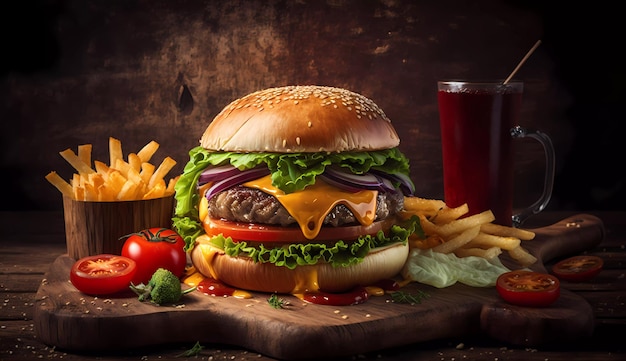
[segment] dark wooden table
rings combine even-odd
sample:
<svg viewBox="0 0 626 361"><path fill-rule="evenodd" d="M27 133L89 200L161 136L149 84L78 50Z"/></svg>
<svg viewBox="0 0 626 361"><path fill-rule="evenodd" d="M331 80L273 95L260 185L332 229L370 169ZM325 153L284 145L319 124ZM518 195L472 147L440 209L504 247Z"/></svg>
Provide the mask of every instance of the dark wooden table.
<svg viewBox="0 0 626 361"><path fill-rule="evenodd" d="M606 236L602 243L588 253L603 257L606 267L593 281L576 284L566 284L568 288L584 297L593 308L596 319L596 327L592 337L570 345L554 345L537 348L516 347L477 337L467 337L415 344L402 347L346 357L341 360L382 360L386 359L403 360L567 360L626 360L625 336L626 330L626 212L545 212L534 217L525 227L532 228L550 225L572 214L583 213L595 215L601 218L606 228ZM62 359L67 360L89 359L96 360L158 360L173 359L193 346L192 344L165 346L161 348L88 354L69 353L44 344L37 339L33 323L33 307L38 288L51 264L56 258L66 252L63 216L61 212L0 212L1 227L0 240L0 360ZM210 360L273 360L256 352L223 345L203 345L204 349L193 359Z"/></svg>

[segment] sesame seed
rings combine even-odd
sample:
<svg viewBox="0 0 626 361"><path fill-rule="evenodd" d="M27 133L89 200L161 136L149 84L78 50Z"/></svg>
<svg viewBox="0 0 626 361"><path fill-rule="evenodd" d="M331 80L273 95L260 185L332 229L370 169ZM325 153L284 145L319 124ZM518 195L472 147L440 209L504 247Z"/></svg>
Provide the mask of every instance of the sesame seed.
<svg viewBox="0 0 626 361"><path fill-rule="evenodd" d="M282 143L283 147L286 147L287 142L286 139L283 139Z"/></svg>
<svg viewBox="0 0 626 361"><path fill-rule="evenodd" d="M296 137L296 141L297 145L300 145L301 143L301 141L300 137Z"/></svg>
<svg viewBox="0 0 626 361"><path fill-rule="evenodd" d="M370 99L362 95L345 89L325 86L304 85L306 86L287 86L274 88L270 88L252 93L231 103L226 109L232 110L254 106L261 112L267 107L271 108L282 101L293 100L294 104L299 104L303 102L310 104L317 104L323 107L330 105L335 109L342 107L349 111L355 110L355 116L358 118L366 117L369 119L374 119L381 118L389 121L383 111Z"/></svg>
<svg viewBox="0 0 626 361"><path fill-rule="evenodd" d="M310 129L312 126L312 122L310 121L308 121L307 125Z"/></svg>

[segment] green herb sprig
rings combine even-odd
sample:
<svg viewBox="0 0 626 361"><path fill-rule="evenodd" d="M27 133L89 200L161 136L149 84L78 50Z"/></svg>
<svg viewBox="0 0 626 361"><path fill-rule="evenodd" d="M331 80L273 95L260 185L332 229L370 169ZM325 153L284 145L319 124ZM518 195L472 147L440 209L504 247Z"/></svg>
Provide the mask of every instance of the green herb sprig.
<svg viewBox="0 0 626 361"><path fill-rule="evenodd" d="M421 304L424 299L430 297L430 295L418 289L417 294L407 293L402 291L398 291L390 293L393 302L399 303L414 304Z"/></svg>
<svg viewBox="0 0 626 361"><path fill-rule="evenodd" d="M276 293L274 293L267 300L269 305L273 308L278 309L282 309L290 305L290 303L284 299L279 297Z"/></svg>
<svg viewBox="0 0 626 361"><path fill-rule="evenodd" d="M180 354L176 355L176 357L188 357L197 356L201 351L201 350L205 348L198 342L196 342L194 346L190 349Z"/></svg>

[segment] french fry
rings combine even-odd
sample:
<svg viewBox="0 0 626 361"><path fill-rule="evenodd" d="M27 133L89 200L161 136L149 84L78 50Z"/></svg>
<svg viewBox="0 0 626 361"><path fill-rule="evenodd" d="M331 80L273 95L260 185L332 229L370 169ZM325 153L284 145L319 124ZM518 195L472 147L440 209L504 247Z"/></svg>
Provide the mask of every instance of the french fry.
<svg viewBox="0 0 626 361"><path fill-rule="evenodd" d="M487 223L492 222L495 218L491 210L489 210L464 218L453 221L441 226L435 226L438 227L437 233L445 237L449 236L453 234L459 233L471 228Z"/></svg>
<svg viewBox="0 0 626 361"><path fill-rule="evenodd" d="M138 184L129 179L122 186L117 196L117 200L125 201L130 200L136 199L136 196Z"/></svg>
<svg viewBox="0 0 626 361"><path fill-rule="evenodd" d="M142 161L140 157L136 154L131 152L128 156L128 163L132 169L133 169L138 172L142 171L141 170Z"/></svg>
<svg viewBox="0 0 626 361"><path fill-rule="evenodd" d="M440 236L435 234L427 237L426 239L409 239L410 248L428 249L433 248L441 244L445 243L445 240Z"/></svg>
<svg viewBox="0 0 626 361"><path fill-rule="evenodd" d="M480 225L477 225L470 228L465 229L464 231L443 243L431 249L434 251L446 254L453 252L457 249L463 246L472 240L479 233L480 229Z"/></svg>
<svg viewBox="0 0 626 361"><path fill-rule="evenodd" d="M84 174L95 173L95 171L91 168L89 164L87 164L80 159L74 152L74 151L70 149L65 150L60 152L60 155L80 174Z"/></svg>
<svg viewBox="0 0 626 361"><path fill-rule="evenodd" d="M484 233L481 231L477 236L468 243L468 246L475 247L487 248L492 247L498 247L505 250L511 250L515 248L520 246L520 238L510 237L497 236L490 234ZM482 224L481 229L482 231Z"/></svg>
<svg viewBox="0 0 626 361"><path fill-rule="evenodd" d="M440 226L436 225L432 222L424 215L419 215L420 221L421 226L425 234L429 235L436 234L440 235L439 230L440 232Z"/></svg>
<svg viewBox="0 0 626 361"><path fill-rule="evenodd" d="M73 198L79 200L84 200L85 196L84 195L84 187L83 187L79 185L75 185L77 186L73 186Z"/></svg>
<svg viewBox="0 0 626 361"><path fill-rule="evenodd" d="M167 187L165 191L166 194L174 194L175 190L175 186L180 176L176 176L176 177L170 179L168 183Z"/></svg>
<svg viewBox="0 0 626 361"><path fill-rule="evenodd" d="M74 192L72 186L58 175L58 173L52 171L46 175L45 178L61 192L65 196L70 198L74 198Z"/></svg>
<svg viewBox="0 0 626 361"><path fill-rule="evenodd" d="M109 180L108 184L111 188L115 194L119 194L127 180L119 171L115 170L114 170L109 173Z"/></svg>
<svg viewBox="0 0 626 361"><path fill-rule="evenodd" d="M110 160L109 167L114 168L118 159L123 159L123 154L122 150L121 141L115 138L111 137L109 139L109 152Z"/></svg>
<svg viewBox="0 0 626 361"><path fill-rule="evenodd" d="M151 189L155 187L157 183L163 180L165 176L175 165L176 161L170 157L166 157L155 171L151 177L148 183L148 188Z"/></svg>
<svg viewBox="0 0 626 361"><path fill-rule="evenodd" d="M443 224L448 223L454 220L458 219L469 212L469 208L467 203L466 203L458 207L451 208L445 207L441 209L432 217L432 221L437 224Z"/></svg>
<svg viewBox="0 0 626 361"><path fill-rule="evenodd" d="M68 181L63 180L56 172L50 172L45 178L64 195L75 200L86 201L117 201L149 199L173 195L175 191L175 185L180 176L173 177L166 182L165 177L177 163L172 158L166 157L157 167L149 162L159 147L159 143L152 141L147 144L137 153L129 153L125 162L121 141L109 136L109 164L94 159L92 169L92 144L83 144L78 146L78 155L70 148L59 153L76 171Z"/></svg>
<svg viewBox="0 0 626 361"><path fill-rule="evenodd" d="M436 212L442 208L446 207L445 202L441 200L421 198L419 197L404 197L404 209L408 211L417 211L432 212Z"/></svg>
<svg viewBox="0 0 626 361"><path fill-rule="evenodd" d="M106 164L100 161L94 161L94 166L98 174L101 174L104 180L108 180L110 169Z"/></svg>
<svg viewBox="0 0 626 361"><path fill-rule="evenodd" d="M137 154L137 155L141 161L141 163L149 162L151 158L157 150L159 146L158 142L152 141L151 141L142 148Z"/></svg>
<svg viewBox="0 0 626 361"><path fill-rule="evenodd" d="M141 166L140 176L145 183L148 184L154 172L156 167L152 164L151 163L144 162Z"/></svg>
<svg viewBox="0 0 626 361"><path fill-rule="evenodd" d="M534 232L518 228L504 226L492 223L487 223L482 225L481 226L481 231L485 233L502 236L519 238L521 240L532 240L535 236Z"/></svg>
<svg viewBox="0 0 626 361"><path fill-rule="evenodd" d="M144 195L143 199L150 199L159 198L164 196L166 187L163 179L159 179L158 183L153 187L150 188L148 192Z"/></svg>
<svg viewBox="0 0 626 361"><path fill-rule="evenodd" d="M84 144L78 146L78 156L83 162L84 163L88 165L91 165L92 144Z"/></svg>
<svg viewBox="0 0 626 361"><path fill-rule="evenodd" d="M508 250L508 254L515 260L523 267L527 267L533 264L537 261L537 258L530 254L527 250L520 246L513 249Z"/></svg>

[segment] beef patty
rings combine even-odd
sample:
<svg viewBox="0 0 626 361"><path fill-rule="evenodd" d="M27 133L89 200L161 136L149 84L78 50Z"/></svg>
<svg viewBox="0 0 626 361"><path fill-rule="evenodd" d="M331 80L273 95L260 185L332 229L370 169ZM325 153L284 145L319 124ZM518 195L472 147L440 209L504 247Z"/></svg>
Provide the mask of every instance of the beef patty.
<svg viewBox="0 0 626 361"><path fill-rule="evenodd" d="M241 186L236 186L220 193L210 199L208 203L208 211L211 218L220 218L232 221L288 226L297 222L275 197L260 190ZM400 211L403 207L404 198L402 192L378 192L376 211L376 220L382 220ZM358 222L348 207L338 204L324 219L324 225L338 226Z"/></svg>

